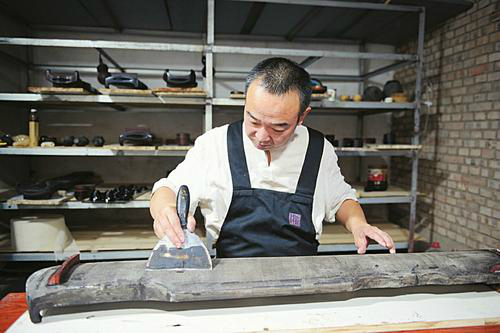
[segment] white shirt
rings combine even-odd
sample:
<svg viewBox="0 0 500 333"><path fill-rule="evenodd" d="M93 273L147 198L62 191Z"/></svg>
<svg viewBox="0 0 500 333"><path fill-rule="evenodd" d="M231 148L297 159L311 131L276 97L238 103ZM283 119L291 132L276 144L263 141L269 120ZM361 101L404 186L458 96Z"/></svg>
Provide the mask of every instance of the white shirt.
<svg viewBox="0 0 500 333"><path fill-rule="evenodd" d="M198 204L205 219L206 230L215 241L217 239L231 203L233 188L227 149L227 125L210 130L196 139L194 147L189 150L184 160L169 174L168 178L162 178L153 185L153 193L160 187L167 186L176 193L181 185L187 185L190 190L191 199L190 212L193 213ZM295 193L296 188L308 146L309 134L306 126L298 126L286 146L271 151L271 161L269 165L264 151L256 148L243 130L243 144L247 162L251 187L291 193ZM321 163L319 168L313 202L312 217L316 232L316 239L319 240L322 230L322 221L334 222L336 213L343 201L350 199L357 201L354 191L344 180L337 163L338 159L331 143L325 140Z"/></svg>

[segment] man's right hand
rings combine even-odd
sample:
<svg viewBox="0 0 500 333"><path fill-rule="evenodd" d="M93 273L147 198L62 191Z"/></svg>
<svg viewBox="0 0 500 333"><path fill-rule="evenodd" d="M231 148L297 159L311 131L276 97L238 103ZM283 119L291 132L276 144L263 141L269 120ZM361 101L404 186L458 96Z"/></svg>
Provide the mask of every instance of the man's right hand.
<svg viewBox="0 0 500 333"><path fill-rule="evenodd" d="M169 187L160 187L153 195L150 202L150 213L154 220L153 226L155 234L161 239L166 235L177 248L181 247L184 240L184 235L176 209L176 195ZM189 214L188 219L188 223L187 227L189 231L194 232L196 222L193 216Z"/></svg>

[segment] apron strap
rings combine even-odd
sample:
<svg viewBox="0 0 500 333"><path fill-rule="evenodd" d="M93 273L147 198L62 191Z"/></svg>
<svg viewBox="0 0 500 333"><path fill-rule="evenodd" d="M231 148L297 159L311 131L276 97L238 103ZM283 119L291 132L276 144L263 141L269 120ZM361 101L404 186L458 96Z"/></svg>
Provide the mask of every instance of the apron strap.
<svg viewBox="0 0 500 333"><path fill-rule="evenodd" d="M229 125L227 133L227 141L228 155L233 186L233 189L249 189L251 188L249 175L243 143L242 128L243 120L232 123Z"/></svg>
<svg viewBox="0 0 500 333"><path fill-rule="evenodd" d="M249 175L243 143L242 127L243 121L238 121L229 125L227 135L227 141L228 155L233 186L233 189L250 189L251 187ZM309 196L313 196L315 190L317 177L323 152L324 142L324 138L321 133L308 127L309 137L309 142L304 162L295 193Z"/></svg>
<svg viewBox="0 0 500 333"><path fill-rule="evenodd" d="M311 128L307 127L309 134L309 143L299 179L296 190L296 194L300 194L310 196L314 195L318 173L322 157L324 145L324 138L321 133Z"/></svg>

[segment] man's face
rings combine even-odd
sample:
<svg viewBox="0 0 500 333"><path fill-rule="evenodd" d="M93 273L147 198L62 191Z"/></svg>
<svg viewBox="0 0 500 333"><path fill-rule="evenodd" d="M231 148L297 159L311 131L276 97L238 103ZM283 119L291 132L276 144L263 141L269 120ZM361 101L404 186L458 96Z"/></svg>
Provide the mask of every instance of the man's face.
<svg viewBox="0 0 500 333"><path fill-rule="evenodd" d="M269 150L283 146L287 143L294 133L296 126L302 124L305 117L310 110L308 107L299 119L300 104L299 93L296 91L290 91L283 95L279 96L271 94L262 87L258 79L250 83L246 96L246 101L244 111L244 126L245 132L257 149L264 150Z"/></svg>

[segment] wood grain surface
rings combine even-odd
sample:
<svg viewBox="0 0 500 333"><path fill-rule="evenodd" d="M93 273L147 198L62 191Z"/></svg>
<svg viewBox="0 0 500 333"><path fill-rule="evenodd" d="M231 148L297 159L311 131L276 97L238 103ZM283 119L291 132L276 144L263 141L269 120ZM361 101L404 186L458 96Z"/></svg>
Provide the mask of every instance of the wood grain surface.
<svg viewBox="0 0 500 333"><path fill-rule="evenodd" d="M26 311L28 307L26 303L26 293L8 293L0 302L0 333L5 331Z"/></svg>

